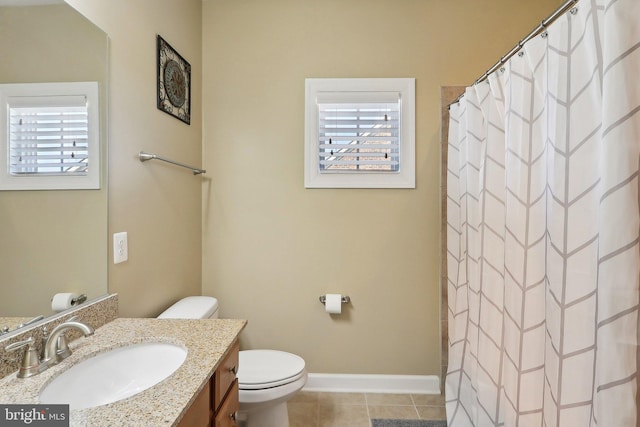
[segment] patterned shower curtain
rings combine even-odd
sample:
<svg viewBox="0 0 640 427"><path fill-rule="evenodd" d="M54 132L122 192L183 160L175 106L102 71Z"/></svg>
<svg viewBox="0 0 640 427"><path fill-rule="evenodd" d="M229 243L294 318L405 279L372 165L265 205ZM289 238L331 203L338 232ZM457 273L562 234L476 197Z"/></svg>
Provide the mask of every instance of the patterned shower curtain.
<svg viewBox="0 0 640 427"><path fill-rule="evenodd" d="M640 243L639 169L640 163L640 0L581 0L576 7L553 23L544 34L529 41L519 53L485 81L467 89L464 97L450 108L447 189L447 238L449 358L445 389L448 426L640 427L639 405L640 337Z"/></svg>

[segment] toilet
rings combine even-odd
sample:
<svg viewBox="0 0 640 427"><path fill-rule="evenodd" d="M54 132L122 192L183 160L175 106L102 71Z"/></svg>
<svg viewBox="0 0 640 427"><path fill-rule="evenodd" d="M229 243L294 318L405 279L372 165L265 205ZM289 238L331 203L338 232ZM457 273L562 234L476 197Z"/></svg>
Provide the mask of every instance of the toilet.
<svg viewBox="0 0 640 427"><path fill-rule="evenodd" d="M240 409L237 418L240 427L289 427L287 401L305 385L307 380L307 373L304 359L294 354L282 351L272 350L241 350L239 354L239 363L237 375L239 390ZM218 302L216 298L205 296L191 296L178 301L157 317L161 319L195 319L218 318Z"/></svg>

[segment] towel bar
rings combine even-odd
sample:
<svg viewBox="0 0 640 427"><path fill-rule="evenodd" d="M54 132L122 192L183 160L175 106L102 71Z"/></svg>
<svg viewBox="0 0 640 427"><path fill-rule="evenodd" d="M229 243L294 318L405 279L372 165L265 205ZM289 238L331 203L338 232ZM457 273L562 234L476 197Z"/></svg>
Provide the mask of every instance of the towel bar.
<svg viewBox="0 0 640 427"><path fill-rule="evenodd" d="M158 154L147 153L142 151L137 155L142 163L149 160L159 160L173 164L184 168L191 169L194 175L202 174L206 173L206 170L197 168L175 161L156 155Z"/></svg>

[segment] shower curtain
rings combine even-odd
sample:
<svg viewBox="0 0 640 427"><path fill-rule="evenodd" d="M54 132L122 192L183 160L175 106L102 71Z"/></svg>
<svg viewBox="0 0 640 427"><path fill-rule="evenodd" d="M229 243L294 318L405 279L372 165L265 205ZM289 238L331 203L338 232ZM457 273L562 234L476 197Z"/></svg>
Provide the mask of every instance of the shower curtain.
<svg viewBox="0 0 640 427"><path fill-rule="evenodd" d="M583 0L528 43L500 69L483 82L466 89L464 97L450 108L447 185L447 242L449 357L445 389L449 427L484 426L639 427L638 396L640 361L639 341L640 229L639 183L640 143L640 2L636 0Z"/></svg>

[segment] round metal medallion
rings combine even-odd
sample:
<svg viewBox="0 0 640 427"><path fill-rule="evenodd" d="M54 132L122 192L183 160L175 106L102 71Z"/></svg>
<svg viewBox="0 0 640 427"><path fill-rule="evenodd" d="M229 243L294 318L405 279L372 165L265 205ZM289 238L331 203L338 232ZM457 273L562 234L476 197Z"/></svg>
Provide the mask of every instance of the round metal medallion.
<svg viewBox="0 0 640 427"><path fill-rule="evenodd" d="M184 74L178 63L173 60L169 60L166 64L164 72L164 84L167 97L172 105L178 108L185 104L186 92L186 79Z"/></svg>

